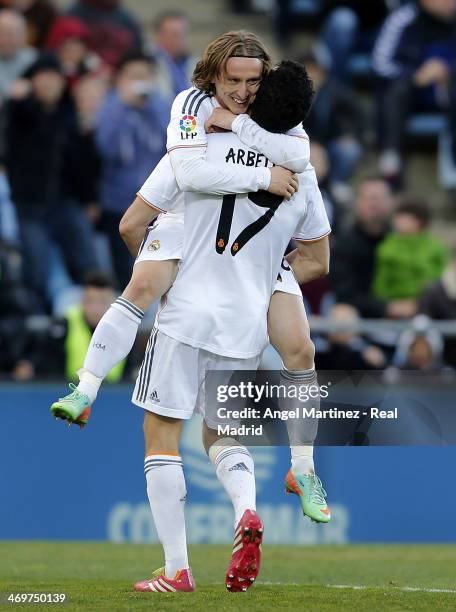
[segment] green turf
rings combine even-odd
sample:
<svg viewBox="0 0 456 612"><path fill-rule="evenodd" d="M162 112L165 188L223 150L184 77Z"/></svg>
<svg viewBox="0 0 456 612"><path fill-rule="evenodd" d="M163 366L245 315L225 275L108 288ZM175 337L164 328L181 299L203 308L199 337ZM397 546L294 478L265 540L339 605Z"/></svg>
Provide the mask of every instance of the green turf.
<svg viewBox="0 0 456 612"><path fill-rule="evenodd" d="M257 582L247 593L229 594L224 587L224 574L229 554L229 546L190 546L190 560L198 588L195 594L159 595L134 593L131 589L132 582L144 578L162 564L161 550L156 546L98 543L0 542L0 592L28 592L67 593L70 602L63 606L47 604L46 609L57 608L64 610L125 610L148 609L156 611L181 611L191 606L191 612L221 610L313 610L456 610L456 593L403 592L400 587L436 588L456 590L456 546L353 546L285 547L265 546L262 570ZM363 590L329 588L325 585L363 585L370 588ZM27 606L4 604L1 609L29 609L46 607L36 604Z"/></svg>

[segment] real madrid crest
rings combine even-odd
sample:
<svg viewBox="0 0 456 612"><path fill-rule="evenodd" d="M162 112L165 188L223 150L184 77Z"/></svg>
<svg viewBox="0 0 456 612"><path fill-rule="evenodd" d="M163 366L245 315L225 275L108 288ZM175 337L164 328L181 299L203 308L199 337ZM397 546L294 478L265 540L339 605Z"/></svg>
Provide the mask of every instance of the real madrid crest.
<svg viewBox="0 0 456 612"><path fill-rule="evenodd" d="M159 247L161 246L160 241L159 239L154 239L148 246L148 250L151 251L156 251L161 248Z"/></svg>

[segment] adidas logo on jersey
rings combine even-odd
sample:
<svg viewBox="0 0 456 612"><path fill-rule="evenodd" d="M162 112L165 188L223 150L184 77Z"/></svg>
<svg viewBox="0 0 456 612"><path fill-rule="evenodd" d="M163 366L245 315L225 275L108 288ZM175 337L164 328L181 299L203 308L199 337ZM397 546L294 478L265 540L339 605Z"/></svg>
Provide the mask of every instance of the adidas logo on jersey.
<svg viewBox="0 0 456 612"><path fill-rule="evenodd" d="M153 390L153 392L149 395L149 399L158 403L160 403L160 399L159 401L157 390Z"/></svg>
<svg viewBox="0 0 456 612"><path fill-rule="evenodd" d="M244 462L240 462L228 469L230 470L227 471L235 471L237 470L246 471L251 474L251 472Z"/></svg>

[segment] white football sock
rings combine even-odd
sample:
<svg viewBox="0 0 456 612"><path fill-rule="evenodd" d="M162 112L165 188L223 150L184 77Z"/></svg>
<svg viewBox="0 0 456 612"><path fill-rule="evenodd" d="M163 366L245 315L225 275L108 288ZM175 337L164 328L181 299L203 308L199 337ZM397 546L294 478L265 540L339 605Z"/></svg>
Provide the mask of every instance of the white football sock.
<svg viewBox="0 0 456 612"><path fill-rule="evenodd" d="M91 339L82 370L78 371L80 382L77 387L79 391L86 394L92 403L95 399L99 388L103 380L115 365L127 357L134 343L139 325L144 315L143 311L124 298L119 297L104 314L97 326Z"/></svg>
<svg viewBox="0 0 456 612"><path fill-rule="evenodd" d="M209 450L209 457L216 469L216 474L218 479L228 494L234 507L235 515L235 529L244 512L248 509L256 510L256 491L254 473L254 460L246 447L239 445L231 445L227 446L222 444L218 441L211 446Z"/></svg>
<svg viewBox="0 0 456 612"><path fill-rule="evenodd" d="M182 465L181 456L161 455L150 455L145 458L145 471L148 497L157 533L164 550L165 560L165 573L167 577L173 579L177 571L189 568L187 550L184 511L186 496L186 488Z"/></svg>
<svg viewBox="0 0 456 612"><path fill-rule="evenodd" d="M295 474L305 474L314 473L313 450L313 444L317 434L318 424L318 419L310 417L303 418L303 410L313 408L319 409L320 401L317 376L314 369L298 371L294 370L287 370L283 365L280 384L285 386L287 390L287 397L281 398L279 402L282 410L294 410L299 409L299 418L287 420L287 428L291 452L291 459L292 469ZM312 386L312 393L305 392ZM300 400L300 389L303 393Z"/></svg>
<svg viewBox="0 0 456 612"><path fill-rule="evenodd" d="M296 446L291 446L291 463L294 474L307 474L314 473L314 468L313 453L314 447L311 445L306 446L304 445L300 445Z"/></svg>
<svg viewBox="0 0 456 612"><path fill-rule="evenodd" d="M95 401L100 386L104 379L98 377L87 371L82 368L77 371L77 375L79 376L79 382L76 388L81 392L88 396L89 400L91 404Z"/></svg>

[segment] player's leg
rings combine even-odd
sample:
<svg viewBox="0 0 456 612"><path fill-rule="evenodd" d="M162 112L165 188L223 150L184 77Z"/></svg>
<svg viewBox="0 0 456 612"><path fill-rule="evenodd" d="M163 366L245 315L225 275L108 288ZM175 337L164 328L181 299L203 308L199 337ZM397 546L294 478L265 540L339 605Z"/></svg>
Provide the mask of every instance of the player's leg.
<svg viewBox="0 0 456 612"><path fill-rule="evenodd" d="M227 493L233 505L235 515L234 524L236 528L246 510L256 510L256 491L254 473L254 462L249 450L238 441L230 437L219 437L214 429L210 429L205 422L203 428L203 443L207 454L216 471L217 477Z"/></svg>
<svg viewBox="0 0 456 612"><path fill-rule="evenodd" d="M178 571L188 568L188 559L186 545L184 513L184 506L186 494L186 489L179 448L179 440L182 427L182 421L145 411L144 420L145 452L145 473L147 484L147 492L156 528L165 553L165 575L169 578L173 578Z"/></svg>
<svg viewBox="0 0 456 612"><path fill-rule="evenodd" d="M179 440L183 421L145 411L144 424L145 446L146 450L144 467L147 486L147 494L157 533L164 550L165 566L156 571L151 579L135 583L135 590L151 592L168 592L173 590L184 591L194 591L194 584L188 561L185 527L184 509L186 496L186 487L179 449Z"/></svg>
<svg viewBox="0 0 456 612"><path fill-rule="evenodd" d="M150 592L193 591L195 587L188 561L184 515L186 488L179 447L183 419L191 418L198 390L195 373L198 350L178 342L154 329L147 347L143 363L139 372L132 399L135 404L145 409L144 424L145 450L145 473L148 497L156 529L164 550L165 567L158 569L150 579L136 583L135 590Z"/></svg>
<svg viewBox="0 0 456 612"><path fill-rule="evenodd" d="M80 381L77 387L70 386L74 392L51 405L51 412L56 416L83 425L87 422L90 407L95 400L100 386L103 380L115 365L127 357L135 341L138 329L145 312L153 302L161 297L169 288L174 280L177 270L177 264L181 254L183 230L183 223L177 220L168 219L163 223L158 222L148 229L133 269L131 280L120 297L115 301L102 317L93 334L86 355L82 369L78 371Z"/></svg>
<svg viewBox="0 0 456 612"><path fill-rule="evenodd" d="M232 554L226 573L225 581L226 587L230 592L246 591L253 583L258 575L261 563L261 546L263 535L263 524L260 517L256 511L256 493L253 458L247 448L234 438L220 437L204 423L203 430L203 441L207 453L215 468L217 477L227 493L232 503L235 512L234 535Z"/></svg>
<svg viewBox="0 0 456 612"><path fill-rule="evenodd" d="M283 363L280 382L289 388L295 378L298 384L316 384L316 375L314 367L314 358L315 350L311 337L302 297L291 293L276 291L271 298L268 316L268 330L270 342L280 355ZM293 469L301 473L310 473L314 471L313 454L313 443L316 432L313 427L310 431L304 433L306 440L290 440ZM295 438L293 431L289 431ZM298 442L294 446L293 442Z"/></svg>
<svg viewBox="0 0 456 612"><path fill-rule="evenodd" d="M287 389L287 397L281 401L281 409L288 410L299 408L300 415L312 407L319 408L318 384L314 364L315 349L312 341L301 293L290 271L284 270L282 275L283 283L275 285L277 290L271 298L268 316L268 329L270 341L281 357L283 364L280 383ZM299 494L304 514L317 521L326 522L330 521L330 512L325 500L326 494L314 469L313 453L318 424L318 419L309 417L287 420L287 427L291 452L291 468L286 477L286 491ZM297 393L296 387L313 387L312 397ZM305 396L308 399L298 399Z"/></svg>
<svg viewBox="0 0 456 612"><path fill-rule="evenodd" d="M226 587L231 592L246 591L253 583L259 573L261 560L261 545L263 534L263 524L256 510L256 491L253 458L248 449L235 438L217 435L217 425L239 426L239 422L220 421L214 408L206 405L208 399L205 393L203 409L205 420L203 424L203 445L215 469L217 477L227 493L233 505L235 515L234 528L234 539L232 555L226 574ZM220 370L231 379L231 373L236 370L256 370L259 364L259 357L241 360L213 356L210 368ZM230 409L239 409L242 407L230 405Z"/></svg>

